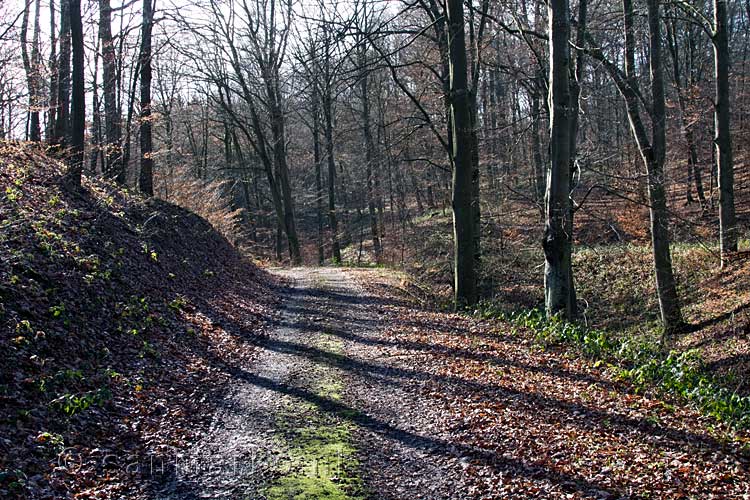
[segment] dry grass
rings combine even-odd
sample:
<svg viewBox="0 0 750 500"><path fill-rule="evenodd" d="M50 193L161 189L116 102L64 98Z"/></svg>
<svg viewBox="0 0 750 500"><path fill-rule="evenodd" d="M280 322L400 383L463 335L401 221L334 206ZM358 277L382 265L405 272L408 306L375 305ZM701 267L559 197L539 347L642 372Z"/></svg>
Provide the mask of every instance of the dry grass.
<svg viewBox="0 0 750 500"><path fill-rule="evenodd" d="M155 182L156 186L168 186L168 189L162 189L157 195L168 201L197 214L206 220L221 234L236 246L242 246L247 244L249 240L248 214L245 209L233 209L233 199L230 181L215 181L198 179L191 175L186 168L175 168L171 174L163 171L158 172Z"/></svg>

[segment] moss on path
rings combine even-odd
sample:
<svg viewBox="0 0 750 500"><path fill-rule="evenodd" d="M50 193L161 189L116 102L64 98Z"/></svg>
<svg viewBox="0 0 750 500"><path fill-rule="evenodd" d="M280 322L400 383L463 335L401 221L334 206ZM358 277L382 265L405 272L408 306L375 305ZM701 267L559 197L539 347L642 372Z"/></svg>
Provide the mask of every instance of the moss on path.
<svg viewBox="0 0 750 500"><path fill-rule="evenodd" d="M353 424L341 416L324 411L313 403L294 400L277 417L277 427L279 431L279 448L283 450L285 459L281 461L278 473L281 475L271 483L264 493L269 500L297 499L335 499L339 500L363 498L363 484L357 473L359 465L351 434ZM308 374L308 378L315 381L311 389L319 397L334 401L341 400L343 385L342 377L330 366L315 364L312 373ZM327 333L317 337L316 347L334 354L342 354L342 343ZM306 422L302 427L300 421Z"/></svg>

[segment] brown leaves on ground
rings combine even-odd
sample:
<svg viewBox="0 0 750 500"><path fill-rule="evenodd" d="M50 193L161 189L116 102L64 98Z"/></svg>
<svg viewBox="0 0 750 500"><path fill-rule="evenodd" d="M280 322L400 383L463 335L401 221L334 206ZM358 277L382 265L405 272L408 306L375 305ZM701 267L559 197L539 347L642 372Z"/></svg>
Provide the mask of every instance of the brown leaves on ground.
<svg viewBox="0 0 750 500"><path fill-rule="evenodd" d="M69 192L58 185L64 167L31 147L0 142L0 340L4 361L0 368L0 497L62 498L75 493L77 498L132 497L171 470L155 470L149 462L150 453L174 454L202 430L227 379L221 366L225 359L253 356L252 342L271 313L274 295L270 277L238 254L206 221L191 213L164 202L142 199L103 181L86 180L82 192Z"/></svg>
<svg viewBox="0 0 750 500"><path fill-rule="evenodd" d="M736 434L681 403L665 401L654 395L638 394L608 370L562 351L545 351L536 345L530 332L518 331L504 323L479 321L464 316L422 311L400 300L383 306L383 319L389 326L380 342L389 346L388 363L421 375L413 388L439 402L441 411L434 415L436 426L446 432L457 449L464 450L460 459L465 471L462 489L471 498L748 498L750 491L748 432ZM361 282L374 295L401 295L392 279L370 273Z"/></svg>

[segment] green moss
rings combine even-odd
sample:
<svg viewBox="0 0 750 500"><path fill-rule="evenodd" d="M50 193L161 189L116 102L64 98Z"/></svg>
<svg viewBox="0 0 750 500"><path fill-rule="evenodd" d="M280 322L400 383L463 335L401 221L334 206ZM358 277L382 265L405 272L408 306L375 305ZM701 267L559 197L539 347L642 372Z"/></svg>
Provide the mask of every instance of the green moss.
<svg viewBox="0 0 750 500"><path fill-rule="evenodd" d="M287 476L279 480L276 485L269 488L266 492L267 499L297 499L302 500L323 498L330 499L346 499L350 498L337 484L330 482L322 481L317 478L293 476Z"/></svg>
<svg viewBox="0 0 750 500"><path fill-rule="evenodd" d="M363 497L363 483L357 476L358 462L351 434L353 425L346 415L324 413L315 404L297 402L277 416L277 428L284 433L284 442L280 443L287 457L280 470L281 476L270 484L264 493L269 500L294 499L354 499ZM315 371L318 382L313 389L317 396L333 401L340 401L342 397L343 383L332 368L318 365ZM319 343L319 347L338 354L342 349L341 343L327 334ZM306 425L299 427L298 421L304 421Z"/></svg>

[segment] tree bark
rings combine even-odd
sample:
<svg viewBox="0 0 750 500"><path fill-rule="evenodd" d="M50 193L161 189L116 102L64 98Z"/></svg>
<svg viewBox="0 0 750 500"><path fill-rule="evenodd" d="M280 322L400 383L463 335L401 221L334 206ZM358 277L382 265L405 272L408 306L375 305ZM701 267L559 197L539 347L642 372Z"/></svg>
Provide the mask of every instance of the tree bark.
<svg viewBox="0 0 750 500"><path fill-rule="evenodd" d="M718 174L719 200L720 244L722 267L726 264L728 254L737 251L737 233L734 200L734 179L730 124L730 105L729 72L730 58L728 42L727 15L727 0L714 0L714 32L713 36L715 71L715 130L716 162Z"/></svg>
<svg viewBox="0 0 750 500"><path fill-rule="evenodd" d="M73 188L80 188L84 159L85 111L84 51L83 32L80 5L80 0L69 0L70 28L73 60L72 77L71 134L71 148L68 172L66 174L66 183Z"/></svg>
<svg viewBox="0 0 750 500"><path fill-rule="evenodd" d="M325 257L323 242L323 230L324 226L323 217L323 205L322 173L321 165L322 159L320 143L320 104L319 93L317 89L317 85L313 85L313 91L311 92L312 110L312 134L314 158L315 178L315 199L317 228L316 241L318 256L318 263L322 265L324 263Z"/></svg>
<svg viewBox="0 0 750 500"><path fill-rule="evenodd" d="M473 181L472 142L472 127L471 108L467 77L467 65L463 5L462 0L446 0L450 73L449 88L452 137L451 157L453 161L452 198L454 237L454 306L459 309L476 304L477 298L475 263L474 214L472 206Z"/></svg>
<svg viewBox="0 0 750 500"><path fill-rule="evenodd" d="M70 77L71 37L70 0L61 0L60 34L59 39L60 49L57 64L57 81L56 98L57 108L53 136L51 142L54 144L64 148L68 141L68 137L70 129Z"/></svg>
<svg viewBox="0 0 750 500"><path fill-rule="evenodd" d="M548 171L545 198L545 226L543 244L545 256L545 305L548 316L558 315L571 320L576 314L574 301L571 258L572 250L572 223L569 194L570 190L571 132L570 51L569 45L570 23L569 0L549 2L548 12L550 31L550 81L549 85L550 119L550 167Z"/></svg>
<svg viewBox="0 0 750 500"><path fill-rule="evenodd" d="M98 88L98 82L99 44L97 43L93 57L92 108L92 120L90 132L91 136L90 144L89 171L91 175L95 175L97 171L97 165L102 152L100 102ZM104 169L104 163L101 168Z"/></svg>
<svg viewBox="0 0 750 500"><path fill-rule="evenodd" d="M118 184L125 185L127 181L131 152L132 124L135 107L136 95L138 80L137 76L140 71L140 58L138 58L131 74L131 84L128 92L127 111L127 115L125 123L125 135L123 143L122 165L118 172L112 172L117 175L115 179Z"/></svg>
<svg viewBox="0 0 750 500"><path fill-rule="evenodd" d="M54 0L50 0L50 53L48 61L50 77L49 94L49 108L45 130L45 139L50 144L54 144L56 119L58 103L57 99L58 87L58 72L57 41L56 10Z"/></svg>
<svg viewBox="0 0 750 500"><path fill-rule="evenodd" d="M154 0L143 0L143 19L141 39L140 60L140 148L141 152L140 161L139 187L140 191L149 197L153 196L153 175L151 105L151 91L152 69L151 61L152 55L152 36Z"/></svg>
<svg viewBox="0 0 750 500"><path fill-rule="evenodd" d="M669 340L669 336L682 326L682 318L672 266L669 237L669 219L666 201L664 170L666 151L666 133L665 126L666 118L662 63L659 0L647 0L648 12L651 84L652 100L652 141L650 149L646 147L641 148L648 171L648 187L650 203L652 242L656 279L661 315L664 328L665 341Z"/></svg>
<svg viewBox="0 0 750 500"><path fill-rule="evenodd" d="M679 41L677 37L677 27L674 20L666 23L668 46L672 62L672 73L677 97L680 121L681 128L688 148L688 169L686 187L686 200L687 204L693 203L692 192L693 182L701 206L705 205L705 194L703 189L697 150L694 137L693 130L686 117L687 112L686 108L684 83L687 83L687 77L683 83L680 65Z"/></svg>
<svg viewBox="0 0 750 500"><path fill-rule="evenodd" d="M28 92L28 116L29 120L27 132L27 139L33 142L37 142L41 141L41 134L39 114L39 63L38 59L39 15L39 1L36 2L34 41L32 45L32 52L31 56L29 55L28 44L28 28L30 12L33 0L29 0L24 8L20 33L21 43L21 52L24 69L26 76Z"/></svg>
<svg viewBox="0 0 750 500"><path fill-rule="evenodd" d="M664 168L666 141L665 130L665 102L662 69L659 0L647 0L648 12L651 89L653 100L651 108L652 137L650 141L639 111L639 93L635 71L635 45L633 35L633 9L631 0L623 0L623 10L625 25L625 73L603 55L601 49L595 48L588 52L600 62L612 79L624 99L632 133L646 168L648 180L648 191L652 245L657 292L664 331L663 342L669 342L672 334L683 326L681 311L672 266L669 239L669 222L664 183Z"/></svg>
<svg viewBox="0 0 750 500"><path fill-rule="evenodd" d="M99 37L102 49L102 66L106 145L106 154L105 173L109 176L121 180L125 177L119 174L123 167L122 162L122 139L119 109L117 98L117 87L118 83L116 53L111 30L111 11L110 0L99 0Z"/></svg>
<svg viewBox="0 0 750 500"><path fill-rule="evenodd" d="M330 89L325 89L323 100L323 109L325 121L324 133L326 144L326 151L327 169L328 177L327 181L328 193L328 216L331 233L332 257L334 263L341 263L341 251L340 251L338 222L336 208L336 174L334 154L333 131L333 104Z"/></svg>
<svg viewBox="0 0 750 500"><path fill-rule="evenodd" d="M534 175L534 191L535 201L540 210L544 212L545 194L545 168L542 156L540 140L540 127L541 117L538 90L534 90L530 95L531 105L531 145Z"/></svg>
<svg viewBox="0 0 750 500"><path fill-rule="evenodd" d="M284 211L283 223L288 242L288 249L292 265L301 265L301 258L299 240L297 235L293 200L290 183L286 149L285 118L282 106L278 69L274 69L269 75L270 68L265 68L264 75L271 132L273 140L273 153L276 176L280 189Z"/></svg>
<svg viewBox="0 0 750 500"><path fill-rule="evenodd" d="M379 234L379 227L377 218L374 188L373 169L373 164L375 160L375 147L372 135L371 126L369 86L369 73L367 67L366 47L363 45L361 49L360 60L360 86L362 105L361 117L362 123L363 140L365 147L366 185L369 223L376 263L380 264L382 257L381 244Z"/></svg>

